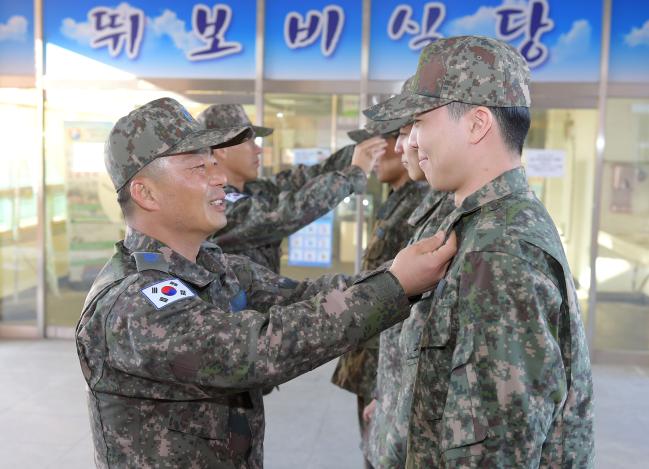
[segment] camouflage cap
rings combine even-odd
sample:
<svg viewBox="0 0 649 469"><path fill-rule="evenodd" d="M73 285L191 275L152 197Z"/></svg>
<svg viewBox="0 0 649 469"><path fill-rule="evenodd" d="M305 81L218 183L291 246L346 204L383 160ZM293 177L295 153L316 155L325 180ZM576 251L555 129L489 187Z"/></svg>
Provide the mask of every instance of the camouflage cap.
<svg viewBox="0 0 649 469"><path fill-rule="evenodd" d="M390 120L369 120L364 129L357 129L348 132L348 136L357 143L361 143L363 141L376 135L381 135L385 136L397 131L403 127L409 125L413 122L413 115ZM407 79L403 84L400 91L400 94L408 93L414 77L414 76Z"/></svg>
<svg viewBox="0 0 649 469"><path fill-rule="evenodd" d="M252 132L249 126L243 125L226 129L207 130L195 120L183 106L172 98L162 98L147 103L119 119L112 129L106 142L104 159L107 170L117 191L123 187L138 171L157 158L217 146L226 146L233 145L251 136Z"/></svg>
<svg viewBox="0 0 649 469"><path fill-rule="evenodd" d="M413 119L410 115L408 117L386 121L368 121L365 128L352 130L347 133L350 139L351 139L358 144L372 137L379 135L386 137L403 127L412 123Z"/></svg>
<svg viewBox="0 0 649 469"><path fill-rule="evenodd" d="M366 116L374 120L390 120L431 110L455 101L471 104L498 107L530 106L530 96L529 91L530 73L527 63L515 48L499 40L478 36L461 36L444 39L440 39L426 46L421 52L418 67L409 93L403 93L363 111Z"/></svg>
<svg viewBox="0 0 649 469"><path fill-rule="evenodd" d="M273 129L266 127L252 125L252 124L241 104L217 104L209 107L202 112L197 116L197 120L208 129L220 129L241 126L248 126L252 128L256 136L260 137L264 137L273 133Z"/></svg>

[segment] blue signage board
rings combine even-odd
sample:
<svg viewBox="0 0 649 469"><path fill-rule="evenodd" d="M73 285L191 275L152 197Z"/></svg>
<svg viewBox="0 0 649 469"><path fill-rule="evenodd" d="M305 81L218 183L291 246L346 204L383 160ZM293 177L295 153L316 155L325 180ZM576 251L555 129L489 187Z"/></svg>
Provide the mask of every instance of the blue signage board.
<svg viewBox="0 0 649 469"><path fill-rule="evenodd" d="M140 77L242 79L254 79L255 71L256 0L234 0L214 2L176 2L172 0L132 0L128 2L100 1L57 0L44 2L44 33L46 42L102 63L107 64ZM46 54L46 72L51 60L56 59Z"/></svg>
<svg viewBox="0 0 649 469"><path fill-rule="evenodd" d="M611 37L610 48L609 75L609 81L626 82L649 82L649 2L641 2L629 0L615 0L612 4Z"/></svg>
<svg viewBox="0 0 649 469"><path fill-rule="evenodd" d="M362 1L321 0L299 1L266 2L265 23L265 49L264 76L269 79L298 80L360 80L362 15Z"/></svg>
<svg viewBox="0 0 649 469"><path fill-rule="evenodd" d="M21 2L2 0L0 4L0 75L22 76L35 74L34 52L35 48L34 44L33 1Z"/></svg>
<svg viewBox="0 0 649 469"><path fill-rule="evenodd" d="M288 265L293 266L330 268L332 263L333 230L334 222L334 210L321 217L297 232L289 236L288 243L289 250L288 255Z"/></svg>
<svg viewBox="0 0 649 469"><path fill-rule="evenodd" d="M410 1L386 0L372 3L371 19L370 60L369 78L376 80L404 80L416 71L419 52L427 44L439 38L471 34L500 38L515 46L527 60L535 81L562 81L593 82L599 80L599 72L602 8L585 8L581 2L569 2L557 0L471 0L459 2L447 1Z"/></svg>

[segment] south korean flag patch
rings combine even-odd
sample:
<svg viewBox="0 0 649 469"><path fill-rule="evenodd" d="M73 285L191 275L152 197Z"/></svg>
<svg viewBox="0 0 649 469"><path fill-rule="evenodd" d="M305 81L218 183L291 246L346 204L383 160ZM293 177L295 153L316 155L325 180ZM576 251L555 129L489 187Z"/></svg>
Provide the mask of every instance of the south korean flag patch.
<svg viewBox="0 0 649 469"><path fill-rule="evenodd" d="M194 297L195 295L185 284L178 279L172 278L149 286L141 290L141 292L157 309L161 309L180 300Z"/></svg>

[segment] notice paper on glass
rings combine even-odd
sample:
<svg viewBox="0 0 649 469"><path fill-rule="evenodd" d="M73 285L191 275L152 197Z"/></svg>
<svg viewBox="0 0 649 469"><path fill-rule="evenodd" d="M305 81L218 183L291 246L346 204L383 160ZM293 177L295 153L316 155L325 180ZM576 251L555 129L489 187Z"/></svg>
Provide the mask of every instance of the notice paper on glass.
<svg viewBox="0 0 649 469"><path fill-rule="evenodd" d="M523 152L523 159L528 177L560 178L564 176L565 172L565 151L552 149L525 149Z"/></svg>

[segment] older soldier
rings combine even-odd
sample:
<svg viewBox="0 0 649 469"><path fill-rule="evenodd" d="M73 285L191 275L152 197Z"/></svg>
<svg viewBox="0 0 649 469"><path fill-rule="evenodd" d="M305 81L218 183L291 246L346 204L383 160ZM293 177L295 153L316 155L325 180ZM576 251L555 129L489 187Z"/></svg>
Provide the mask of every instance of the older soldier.
<svg viewBox="0 0 649 469"><path fill-rule="evenodd" d="M350 194L364 192L372 161L363 154L382 155L386 143L378 137L367 140L358 146L350 145L342 148L320 164L311 166L300 165L294 169L281 172L270 179L257 178L260 161L261 148L251 139L240 144L215 150L215 154L228 180L226 187L226 215L229 223L209 239L228 253L245 255L279 274L281 253L280 248L282 240L331 210ZM264 127L252 126L242 106L234 104L211 105L196 118L209 129L223 129L228 127L251 126L256 136L263 137L270 135L274 129Z"/></svg>
<svg viewBox="0 0 649 469"><path fill-rule="evenodd" d="M439 236L399 253L389 270L380 269L360 277L355 283L340 274L300 283L279 276L239 256L224 256L215 245L203 242L206 236L225 225L223 178L210 147L236 144L250 135L247 127L205 131L179 103L166 97L147 104L120 119L111 131L106 146L105 160L127 223L126 239L116 244L116 253L97 278L87 298L76 332L77 349L86 383L97 466L102 467L262 468L263 462L263 406L260 388L291 379L337 356L405 317L409 306L408 296L416 295L429 288L441 277L454 251L454 240L443 245Z"/></svg>
<svg viewBox="0 0 649 469"><path fill-rule="evenodd" d="M377 133L388 142L387 151L377 160L374 169L377 178L380 182L388 184L390 192L387 198L378 209L372 235L364 254L362 266L363 270L375 269L394 257L401 248L405 246L412 233L411 229L405 223L413 210L421 201L427 190L427 185L411 181L406 170L402 164L400 156L395 149L396 139L400 127L407 123L405 119L381 123L369 123L366 129L349 132L349 137L359 143ZM340 358L332 379L333 383L357 395L357 410L361 436L361 446L367 461L368 459L369 411L364 418L363 412L374 396L376 388L377 365L379 350L379 337L376 337Z"/></svg>
<svg viewBox="0 0 649 469"><path fill-rule="evenodd" d="M529 188L519 159L530 123L529 70L523 58L514 48L497 40L480 37L459 37L435 41L422 51L411 95L390 100L367 112L373 119L393 119L415 112L417 117L408 143L418 148L420 164L434 188L454 192L456 209L441 224L446 233L457 232L461 246L446 275L435 290L431 314L426 318L418 348L418 362L408 440L407 467L592 467L594 454L592 384L590 364L574 283L558 234L548 213Z"/></svg>

